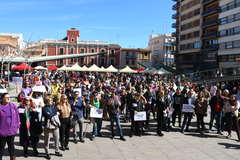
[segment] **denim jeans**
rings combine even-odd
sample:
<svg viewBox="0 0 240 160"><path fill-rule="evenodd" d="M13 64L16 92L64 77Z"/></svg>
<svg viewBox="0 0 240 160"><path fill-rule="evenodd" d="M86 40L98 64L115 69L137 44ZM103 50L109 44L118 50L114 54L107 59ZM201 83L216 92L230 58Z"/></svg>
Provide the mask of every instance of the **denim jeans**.
<svg viewBox="0 0 240 160"><path fill-rule="evenodd" d="M117 136L118 134L121 138L123 135L122 129L120 123L119 114L112 114L111 116L110 114L110 118L111 126L112 136L114 136L114 122L116 122L117 132Z"/></svg>
<svg viewBox="0 0 240 160"><path fill-rule="evenodd" d="M94 118L92 119L93 127L92 136L96 136L100 135L100 133L102 126L102 119L98 118Z"/></svg>
<svg viewBox="0 0 240 160"><path fill-rule="evenodd" d="M78 138L76 137L79 136L79 139L83 138L83 129L84 119L82 118L78 119L76 121L75 127L74 125L73 130L74 136L73 134L74 139ZM76 130L77 126L78 124L79 126L79 134L77 134L77 128Z"/></svg>
<svg viewBox="0 0 240 160"><path fill-rule="evenodd" d="M214 119L216 119L217 129L217 130L219 133L222 129L222 112L217 112L213 111L212 110L211 115L209 126L210 131L212 128Z"/></svg>

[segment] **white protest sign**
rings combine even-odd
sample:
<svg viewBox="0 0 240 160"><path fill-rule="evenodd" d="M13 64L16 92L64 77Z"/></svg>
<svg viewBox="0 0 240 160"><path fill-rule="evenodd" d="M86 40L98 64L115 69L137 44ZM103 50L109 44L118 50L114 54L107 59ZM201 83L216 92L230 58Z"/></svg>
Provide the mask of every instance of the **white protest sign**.
<svg viewBox="0 0 240 160"><path fill-rule="evenodd" d="M146 121L146 112L144 111L142 112L138 112L134 114L134 121Z"/></svg>
<svg viewBox="0 0 240 160"><path fill-rule="evenodd" d="M93 118L102 118L103 116L103 110L101 109L99 109L92 107L90 111L90 117Z"/></svg>
<svg viewBox="0 0 240 160"><path fill-rule="evenodd" d="M193 113L194 111L195 106L191 104L183 104L182 111L182 112L187 113Z"/></svg>
<svg viewBox="0 0 240 160"><path fill-rule="evenodd" d="M23 108L19 108L18 110L20 114L24 113L25 111L25 109Z"/></svg>

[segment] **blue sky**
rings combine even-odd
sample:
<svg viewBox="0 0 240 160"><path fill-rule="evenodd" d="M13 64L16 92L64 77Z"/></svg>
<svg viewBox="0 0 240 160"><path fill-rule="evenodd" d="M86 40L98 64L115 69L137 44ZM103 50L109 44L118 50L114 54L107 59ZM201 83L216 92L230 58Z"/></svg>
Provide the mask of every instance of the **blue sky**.
<svg viewBox="0 0 240 160"><path fill-rule="evenodd" d="M41 39L62 39L66 34L66 30L72 27L79 29L81 33L80 40L100 40L112 43L117 43L124 47L128 47L143 48L147 47L147 44L150 34L166 33L170 33L173 31L171 27L172 21L171 16L173 12L171 9L173 4L172 0L1 0L0 11L0 17L1 21L0 30L1 33L22 33L25 41L37 41Z"/></svg>

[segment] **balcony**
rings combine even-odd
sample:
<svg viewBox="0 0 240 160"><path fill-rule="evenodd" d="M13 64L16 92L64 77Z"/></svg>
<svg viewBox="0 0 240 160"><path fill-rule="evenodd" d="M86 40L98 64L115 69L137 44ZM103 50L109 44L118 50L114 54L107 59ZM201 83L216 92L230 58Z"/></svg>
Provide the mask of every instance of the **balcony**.
<svg viewBox="0 0 240 160"><path fill-rule="evenodd" d="M126 59L137 59L137 56L126 56Z"/></svg>
<svg viewBox="0 0 240 160"><path fill-rule="evenodd" d="M217 0L203 0L202 4L204 5L208 4L212 2L219 1Z"/></svg>
<svg viewBox="0 0 240 160"><path fill-rule="evenodd" d="M214 38L218 37L218 32L210 32L212 33L207 33L202 35L202 38L205 39Z"/></svg>
<svg viewBox="0 0 240 160"><path fill-rule="evenodd" d="M176 31L175 33L174 31L171 35L173 36L171 37L176 37L177 35Z"/></svg>
<svg viewBox="0 0 240 160"><path fill-rule="evenodd" d="M177 28L178 27L178 23L173 23L172 26L172 28Z"/></svg>
<svg viewBox="0 0 240 160"><path fill-rule="evenodd" d="M219 46L218 44L214 44L212 45L206 45L202 47L202 50L207 51L213 51L218 50Z"/></svg>
<svg viewBox="0 0 240 160"><path fill-rule="evenodd" d="M216 7L214 8L208 9L204 11L203 11L202 15L205 16L207 16L213 14L218 13L222 10L221 9L220 7Z"/></svg>
<svg viewBox="0 0 240 160"><path fill-rule="evenodd" d="M178 51L171 51L170 54L175 55L177 52Z"/></svg>
<svg viewBox="0 0 240 160"><path fill-rule="evenodd" d="M172 19L177 19L179 15L180 14L175 13L177 14L173 14L172 16Z"/></svg>
<svg viewBox="0 0 240 160"><path fill-rule="evenodd" d="M217 25L219 24L218 21L214 20L214 21L207 22L203 22L202 27L205 28Z"/></svg>
<svg viewBox="0 0 240 160"><path fill-rule="evenodd" d="M180 3L178 2L172 6L172 10L176 10L180 5Z"/></svg>

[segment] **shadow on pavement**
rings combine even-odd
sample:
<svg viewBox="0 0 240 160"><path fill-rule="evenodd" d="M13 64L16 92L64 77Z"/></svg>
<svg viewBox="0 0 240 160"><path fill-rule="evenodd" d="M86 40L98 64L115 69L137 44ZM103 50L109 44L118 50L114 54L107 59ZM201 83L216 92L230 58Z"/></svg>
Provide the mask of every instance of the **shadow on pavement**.
<svg viewBox="0 0 240 160"><path fill-rule="evenodd" d="M226 149L240 149L240 144L236 144L224 143L219 143L217 144L225 146Z"/></svg>

